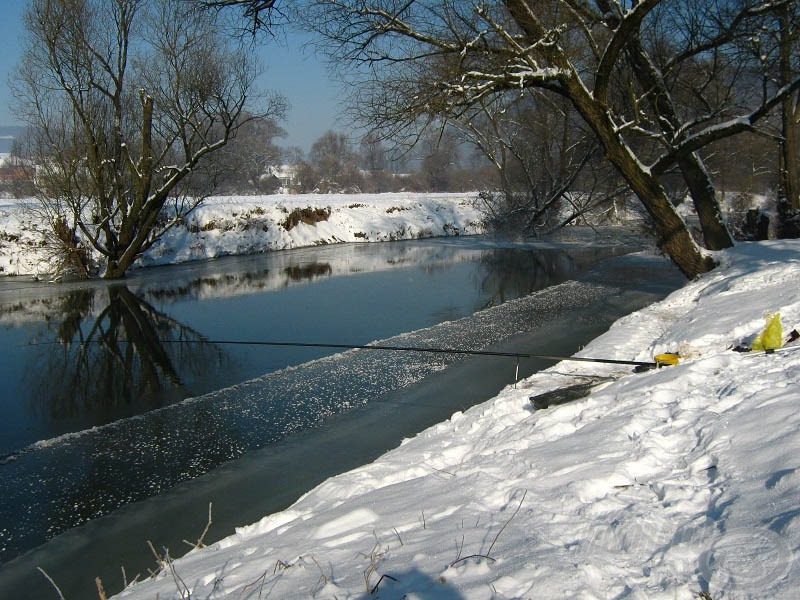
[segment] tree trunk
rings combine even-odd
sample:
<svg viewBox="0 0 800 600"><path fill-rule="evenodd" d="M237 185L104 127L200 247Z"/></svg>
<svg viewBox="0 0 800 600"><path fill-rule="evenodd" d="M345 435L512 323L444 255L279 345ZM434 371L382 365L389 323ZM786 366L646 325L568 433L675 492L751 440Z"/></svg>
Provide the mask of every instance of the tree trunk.
<svg viewBox="0 0 800 600"><path fill-rule="evenodd" d="M159 195L147 199L145 204L139 211L135 217L136 221L136 228L131 230L133 237L125 246L117 247L115 257L109 257L108 264L104 277L106 279L114 279L123 278L128 270L139 256L153 241L147 242L153 231L155 223L166 199L166 195Z"/></svg>
<svg viewBox="0 0 800 600"><path fill-rule="evenodd" d="M782 139L779 146L778 216L778 237L783 238L800 238L800 181L798 175L798 153L800 149L797 120L798 108L797 102L793 95L784 100L781 111L782 127Z"/></svg>
<svg viewBox="0 0 800 600"><path fill-rule="evenodd" d="M702 229L705 247L711 250L719 250L733 246L733 239L725 226L713 183L701 159L695 152L677 161L678 165L689 190ZM642 88L647 91L653 111L667 134L673 135L680 127L680 120L662 77L647 54L639 39L635 37L629 41L627 53L634 75Z"/></svg>
<svg viewBox="0 0 800 600"><path fill-rule="evenodd" d="M108 259L107 265L103 278L108 280L119 279L124 278L127 268L120 265L120 263L116 260Z"/></svg>
<svg viewBox="0 0 800 600"><path fill-rule="evenodd" d="M783 141L782 148L783 152L782 179L782 189L789 208L794 211L800 210L800 154L800 134L798 130L798 119L800 119L800 93L793 93L785 98L782 104L782 133ZM792 81L794 75L792 65L793 46L799 35L797 30L792 31L791 8L788 4L783 9L781 16L781 37L780 60L781 84L785 85Z"/></svg>
<svg viewBox="0 0 800 600"><path fill-rule="evenodd" d="M609 109L602 98L595 98L584 85L573 65L556 44L542 44L541 51L548 61L562 72L557 90L574 105L586 123L596 134L609 160L620 173L645 207L654 224L659 248L663 250L686 276L691 279L716 267L711 258L703 254L692 238L687 227L670 202L664 189L656 178L643 164L638 161L624 141L609 113ZM523 0L505 0L506 7L514 20L524 33L528 43L533 45L546 38L545 33L531 6Z"/></svg>
<svg viewBox="0 0 800 600"><path fill-rule="evenodd" d="M141 89L140 98L142 109L141 136L141 150L136 167L130 166L130 175L135 183L132 193L132 201L125 214L114 249L114 255L108 257L108 264L104 279L121 279L141 252L155 219L163 204L163 199L159 202L150 197L153 173L152 125L153 115L153 99Z"/></svg>
<svg viewBox="0 0 800 600"><path fill-rule="evenodd" d="M619 156L609 155L611 162L615 165L644 206L654 223L658 245L675 263L687 278L691 279L716 267L713 259L703 254L693 239L685 223L675 210L661 184L629 155L627 149L621 144L622 148L613 152Z"/></svg>
<svg viewBox="0 0 800 600"><path fill-rule="evenodd" d="M798 127L795 121L797 112L795 105L795 97L789 97L784 102L784 108L782 118L782 134L783 140L781 144L780 196L787 204L790 209L795 211L800 210L800 184L798 158L800 154L800 140L798 140Z"/></svg>
<svg viewBox="0 0 800 600"><path fill-rule="evenodd" d="M780 237L795 238L800 234L800 226L797 222L800 209L800 169L799 160L800 144L797 121L800 111L800 94L790 94L781 103L781 129L782 139L780 145L779 168L778 203ZM780 82L783 86L792 80L792 49L795 36L792 30L790 7L786 6L782 10L780 16L780 37L779 58Z"/></svg>
<svg viewBox="0 0 800 600"><path fill-rule="evenodd" d="M633 155L616 130L613 122L604 105L596 101L577 78L572 78L565 82L568 89L568 94L579 112L598 137L606 153L606 157L617 169L645 207L654 224L658 247L668 255L687 278L691 279L714 268L716 265L710 257L703 254L693 239L686 225L669 200L662 184Z"/></svg>
<svg viewBox="0 0 800 600"><path fill-rule="evenodd" d="M717 200L715 189L708 173L702 161L695 153L677 162L689 190L702 230L705 247L711 250L721 250L733 246L733 239L725 226L720 206Z"/></svg>

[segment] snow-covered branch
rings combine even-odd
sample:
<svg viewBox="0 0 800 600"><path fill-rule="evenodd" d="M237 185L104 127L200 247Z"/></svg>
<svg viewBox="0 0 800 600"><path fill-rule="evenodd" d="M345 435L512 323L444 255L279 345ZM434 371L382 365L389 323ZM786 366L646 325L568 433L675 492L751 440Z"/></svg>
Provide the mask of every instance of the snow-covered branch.
<svg viewBox="0 0 800 600"><path fill-rule="evenodd" d="M650 170L657 175L662 173L683 157L703 148L716 141L730 137L738 133L747 132L757 132L756 125L767 116L788 96L800 89L800 76L792 82L780 89L770 98L755 109L747 114L735 117L724 122L713 125L686 137L668 153L662 156L651 165Z"/></svg>

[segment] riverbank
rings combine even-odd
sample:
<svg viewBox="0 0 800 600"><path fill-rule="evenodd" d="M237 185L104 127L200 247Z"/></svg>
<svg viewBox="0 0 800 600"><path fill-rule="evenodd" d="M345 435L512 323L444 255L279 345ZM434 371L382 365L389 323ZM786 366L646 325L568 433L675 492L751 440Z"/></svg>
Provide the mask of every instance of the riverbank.
<svg viewBox="0 0 800 600"><path fill-rule="evenodd" d="M388 193L384 194L330 194L243 196L221 196L209 198L181 224L171 229L135 263L134 268L179 263L235 255L249 255L278 250L335 243L388 241L477 234L483 231L481 214L475 204L475 194L454 194ZM57 271L58 259L47 247L44 225L32 209L36 201L0 199L0 275L29 275L44 277Z"/></svg>
<svg viewBox="0 0 800 600"><path fill-rule="evenodd" d="M370 464L323 482L288 509L237 530L237 534L167 565L158 578L130 587L119 598L242 597L318 598L409 597L466 598L606 597L691 598L705 592L714 598L792 598L800 585L800 468L795 451L800 445L800 412L797 407L800 355L795 344L771 354L733 352L734 345L748 343L763 329L765 312L780 312L785 334L800 326L800 242L745 243L719 255L721 266L659 302L620 320L577 355L645 361L660 352L679 351L680 364L634 375L628 367L565 361L420 434ZM536 411L530 399L554 389L590 383L586 398Z"/></svg>

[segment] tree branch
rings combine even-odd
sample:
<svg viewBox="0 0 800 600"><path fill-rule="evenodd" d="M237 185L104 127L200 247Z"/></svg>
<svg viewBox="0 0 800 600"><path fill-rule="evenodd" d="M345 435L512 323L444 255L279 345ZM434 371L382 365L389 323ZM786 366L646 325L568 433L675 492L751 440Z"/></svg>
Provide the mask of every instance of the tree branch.
<svg viewBox="0 0 800 600"><path fill-rule="evenodd" d="M707 128L687 137L677 145L668 153L659 158L650 168L650 172L655 176L659 176L681 159L707 146L712 143L742 132L757 132L755 125L769 114L784 98L800 88L800 76L792 82L783 87L771 98L750 113Z"/></svg>

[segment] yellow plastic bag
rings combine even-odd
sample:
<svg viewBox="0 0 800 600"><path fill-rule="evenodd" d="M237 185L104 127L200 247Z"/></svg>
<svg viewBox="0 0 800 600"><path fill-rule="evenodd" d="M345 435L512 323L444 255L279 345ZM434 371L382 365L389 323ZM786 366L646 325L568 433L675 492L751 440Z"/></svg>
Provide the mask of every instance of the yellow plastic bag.
<svg viewBox="0 0 800 600"><path fill-rule="evenodd" d="M654 360L659 367L666 366L673 366L679 364L680 355L677 353L662 353L654 356Z"/></svg>
<svg viewBox="0 0 800 600"><path fill-rule="evenodd" d="M764 330L758 334L751 345L752 350L759 350L764 351L773 350L782 346L782 328L780 320L780 313L766 314L766 324Z"/></svg>

